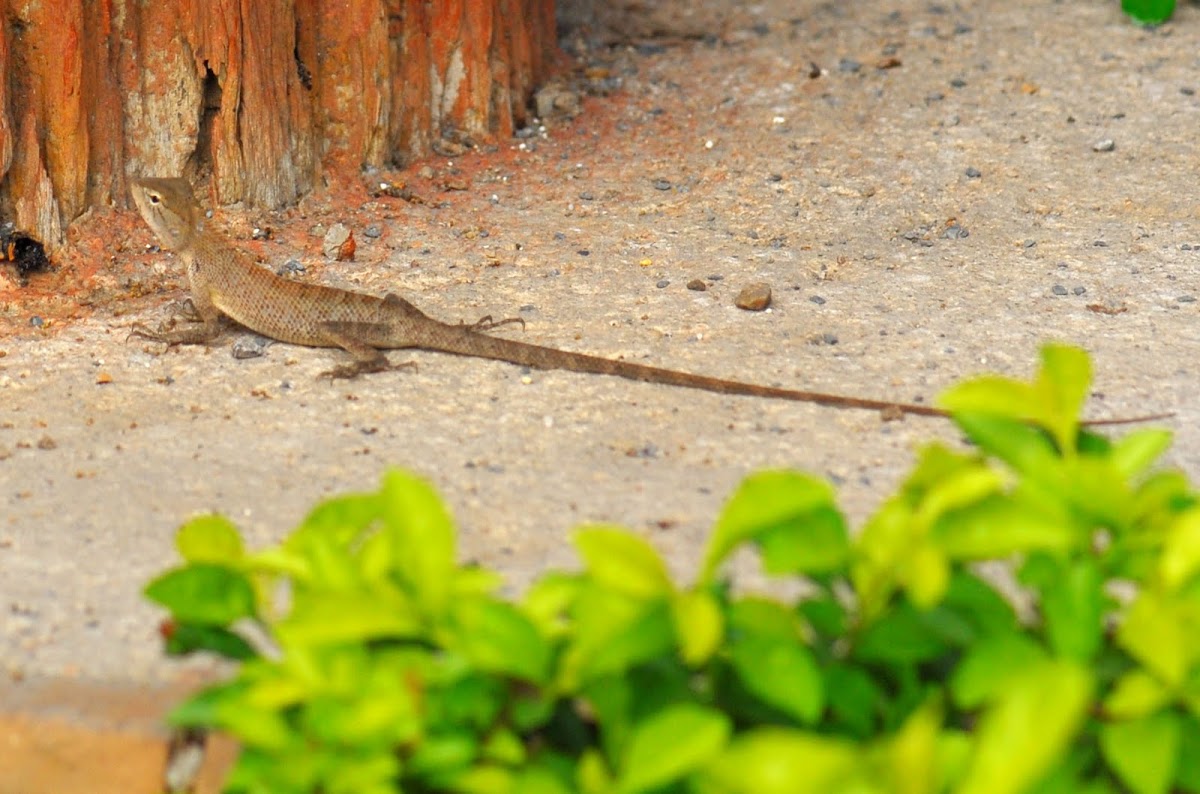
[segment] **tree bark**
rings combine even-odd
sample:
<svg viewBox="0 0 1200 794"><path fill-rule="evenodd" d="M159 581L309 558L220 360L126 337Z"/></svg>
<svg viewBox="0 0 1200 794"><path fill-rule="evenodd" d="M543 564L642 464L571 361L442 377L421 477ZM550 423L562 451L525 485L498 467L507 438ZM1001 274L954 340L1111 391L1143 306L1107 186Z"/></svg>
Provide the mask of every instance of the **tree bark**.
<svg viewBox="0 0 1200 794"><path fill-rule="evenodd" d="M401 164L432 152L442 138L482 141L507 136L524 120L530 93L557 59L553 0L31 0L0 0L0 215L52 247L62 242L65 227L92 205L125 204L128 179L143 175L210 177L214 201L274 207L286 205L314 187L326 171Z"/></svg>

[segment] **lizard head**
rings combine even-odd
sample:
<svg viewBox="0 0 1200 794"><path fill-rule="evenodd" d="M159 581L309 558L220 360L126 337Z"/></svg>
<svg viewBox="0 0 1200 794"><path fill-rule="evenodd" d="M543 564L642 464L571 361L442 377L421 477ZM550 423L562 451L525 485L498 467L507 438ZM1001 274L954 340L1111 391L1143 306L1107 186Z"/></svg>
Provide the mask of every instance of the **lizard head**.
<svg viewBox="0 0 1200 794"><path fill-rule="evenodd" d="M144 178L132 182L131 191L135 203L146 222L167 248L178 250L188 244L191 238L198 230L201 214L187 181L176 178Z"/></svg>

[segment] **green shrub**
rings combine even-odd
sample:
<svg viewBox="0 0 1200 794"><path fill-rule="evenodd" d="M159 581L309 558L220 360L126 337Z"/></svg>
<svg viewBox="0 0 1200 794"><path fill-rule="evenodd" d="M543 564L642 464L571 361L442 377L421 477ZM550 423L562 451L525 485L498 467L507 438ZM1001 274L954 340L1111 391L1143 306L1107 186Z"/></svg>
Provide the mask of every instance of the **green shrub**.
<svg viewBox="0 0 1200 794"><path fill-rule="evenodd" d="M327 500L279 546L249 553L232 525L217 516L190 521L177 536L185 564L150 583L146 594L172 612L171 653L212 652L239 662L236 674L175 709L172 724L227 732L243 746L226 786L232 792L388 792L746 794L801 793L1200 792L1200 506L1183 474L1149 469L1171 440L1163 430L1138 430L1114 441L1080 428L1077 418L1091 379L1088 358L1075 348L1048 347L1033 383L988 377L961 384L943 397L974 451L929 445L897 493L852 538L827 483L788 470L758 473L742 483L718 517L696 582L680 586L650 544L624 529L591 526L575 533L582 572L546 572L519 601L498 597L494 573L456 564L452 521L429 485L400 471L386 474L379 492ZM808 594L798 601L742 592L721 575L724 561L749 544L771 577L805 581ZM976 566L986 560L1008 560L1021 594L1016 608Z"/></svg>

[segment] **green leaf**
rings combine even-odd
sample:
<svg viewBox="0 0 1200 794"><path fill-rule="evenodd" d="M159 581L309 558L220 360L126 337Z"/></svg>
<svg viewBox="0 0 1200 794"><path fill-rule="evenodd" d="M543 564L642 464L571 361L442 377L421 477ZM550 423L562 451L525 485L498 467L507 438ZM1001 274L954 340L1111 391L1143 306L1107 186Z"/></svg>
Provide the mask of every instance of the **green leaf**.
<svg viewBox="0 0 1200 794"><path fill-rule="evenodd" d="M1181 718L1180 743L1177 759L1178 763L1176 782L1182 791L1191 792L1200 792L1200 720L1191 715L1186 715Z"/></svg>
<svg viewBox="0 0 1200 794"><path fill-rule="evenodd" d="M706 663L719 646L724 635L724 618L716 599L711 593L701 590L681 592L671 603L672 616L682 658L690 666L698 666Z"/></svg>
<svg viewBox="0 0 1200 794"><path fill-rule="evenodd" d="M1092 378L1092 369L1089 355L1081 348L1059 344L1047 344L1041 349L1042 366L1034 383L1046 407L1046 414L1069 424L1073 424L1079 416L1087 397ZM1064 449L1073 448L1073 444L1063 444Z"/></svg>
<svg viewBox="0 0 1200 794"><path fill-rule="evenodd" d="M996 559L1019 553L1026 553L1037 550L1066 551L1073 549L1080 541L1080 534L1072 524L1057 516L1005 497L994 497L942 517L935 527L934 538L952 559L962 561Z"/></svg>
<svg viewBox="0 0 1200 794"><path fill-rule="evenodd" d="M1172 700L1171 692L1157 679L1141 668L1136 668L1119 677L1104 702L1104 710L1107 715L1118 720L1126 720L1140 718L1158 710Z"/></svg>
<svg viewBox="0 0 1200 794"><path fill-rule="evenodd" d="M875 735L878 729L881 706L886 697L880 683L868 672L860 667L850 666L835 662L821 666L824 676L824 688L828 702L828 710L836 719L836 723L846 726L851 734L858 738L867 738Z"/></svg>
<svg viewBox="0 0 1200 794"><path fill-rule="evenodd" d="M862 762L863 750L855 744L846 740L775 728L757 728L741 734L731 742L726 750L706 771L719 790L743 794L838 794L851 791L870 791L874 789L852 788L864 768Z"/></svg>
<svg viewBox="0 0 1200 794"><path fill-rule="evenodd" d="M1169 448L1174 435L1168 430L1149 428L1131 432L1115 442L1108 456L1111 464L1124 478L1131 478L1144 472Z"/></svg>
<svg viewBox="0 0 1200 794"><path fill-rule="evenodd" d="M1174 777L1180 742L1180 717L1169 713L1158 713L1130 721L1107 723L1100 727L1100 746L1105 759L1123 783L1135 794L1166 794Z"/></svg>
<svg viewBox="0 0 1200 794"><path fill-rule="evenodd" d="M257 657L257 652L242 637L220 626L189 623L175 623L165 633L167 655L178 656L203 651L212 652L231 660L242 661Z"/></svg>
<svg viewBox="0 0 1200 794"><path fill-rule="evenodd" d="M544 683L548 672L551 652L549 645L531 621L515 607L510 604L485 597L458 600L454 608L455 632L452 644L478 667L489 672L503 674L537 683Z"/></svg>
<svg viewBox="0 0 1200 794"><path fill-rule="evenodd" d="M1027 419L979 413L964 413L956 415L955 419L971 441L984 451L1010 465L1016 472L1039 481L1054 482L1058 476L1061 462L1059 453L1050 439L1042 429L1029 425Z"/></svg>
<svg viewBox="0 0 1200 794"><path fill-rule="evenodd" d="M191 519L179 529L176 536L176 546L187 562L234 563L242 559L244 555L244 549L241 538L235 526L223 516L215 515L207 515Z"/></svg>
<svg viewBox="0 0 1200 794"><path fill-rule="evenodd" d="M413 589L415 597L428 613L437 615L447 608L455 569L455 531L449 515L437 494L427 482L405 472L391 471L385 474L379 496L382 518L388 531L394 539L396 568Z"/></svg>
<svg viewBox="0 0 1200 794"><path fill-rule="evenodd" d="M1103 591L1104 578L1095 559L1082 558L1069 561L1060 567L1059 574L1042 592L1042 610L1050 646L1059 655L1081 662L1089 662L1099 650L1103 641L1105 608L1108 600Z"/></svg>
<svg viewBox="0 0 1200 794"><path fill-rule="evenodd" d="M985 375L967 380L951 386L938 397L937 404L952 414L979 414L1018 419L1026 418L1034 398L1034 390L1029 384L1006 377Z"/></svg>
<svg viewBox="0 0 1200 794"><path fill-rule="evenodd" d="M167 608L178 622L215 625L226 625L242 618L255 616L255 595L251 583L244 574L221 565L206 563L193 563L186 567L173 570L153 580L145 589L145 595L151 600Z"/></svg>
<svg viewBox="0 0 1200 794"><path fill-rule="evenodd" d="M1167 530L1166 540L1160 560L1160 573L1167 588L1176 589L1188 582L1200 569L1200 508L1192 508L1176 517L1170 524Z"/></svg>
<svg viewBox="0 0 1200 794"><path fill-rule="evenodd" d="M575 630L572 643L567 647L560 669L561 680L558 685L570 691L582 681L612 673L618 673L644 661L668 654L673 650L675 639L670 609L666 601L644 602L616 595L606 590L592 587L582 591L574 606Z"/></svg>
<svg viewBox="0 0 1200 794"><path fill-rule="evenodd" d="M772 707L805 724L813 724L820 716L825 703L822 677L810 651L797 641L789 641L763 635L748 635L735 641L731 650L731 660L744 688Z"/></svg>
<svg viewBox="0 0 1200 794"><path fill-rule="evenodd" d="M951 690L956 704L964 709L974 709L1003 695L1012 679L1021 677L1028 670L1045 662L1047 656L1040 646L1023 634L1014 631L985 638L971 647L951 678Z"/></svg>
<svg viewBox="0 0 1200 794"><path fill-rule="evenodd" d="M771 575L798 574L815 575L841 571L849 560L851 546L844 518L835 508L811 510L802 523L782 523L765 530L758 535L764 570Z"/></svg>
<svg viewBox="0 0 1200 794"><path fill-rule="evenodd" d="M939 548L926 542L915 546L905 563L902 572L902 582L906 593L913 604L920 609L928 609L938 604L944 596L949 583L950 571L949 561Z"/></svg>
<svg viewBox="0 0 1200 794"><path fill-rule="evenodd" d="M854 657L863 661L879 661L893 664L914 663L931 660L945 653L950 646L946 635L938 628L930 612L922 612L906 602L900 604L867 627L860 637L853 653Z"/></svg>
<svg viewBox="0 0 1200 794"><path fill-rule="evenodd" d="M575 542L590 575L598 585L637 598L650 598L668 594L673 587L670 577L660 556L647 541L625 530L596 527L581 530L576 533Z"/></svg>
<svg viewBox="0 0 1200 794"><path fill-rule="evenodd" d="M666 708L640 723L634 728L621 764L617 790L623 794L633 794L659 787L688 775L721 752L729 738L731 726L727 717L718 711L692 704L679 704Z"/></svg>
<svg viewBox="0 0 1200 794"><path fill-rule="evenodd" d="M176 727L220 729L227 731L244 744L277 751L287 747L293 739L293 733L282 716L274 710L255 706L248 696L250 689L245 681L236 680L231 682L210 686L172 709L167 718L169 724Z"/></svg>
<svg viewBox="0 0 1200 794"><path fill-rule="evenodd" d="M982 717L976 735L973 757L957 792L964 794L1018 794L1048 771L1062 752L1075 737L1085 718L1092 687L1091 677L1086 669L1066 661L1053 661L1027 668L1009 680L1008 685Z"/></svg>
<svg viewBox="0 0 1200 794"><path fill-rule="evenodd" d="M939 791L939 738L943 717L942 710L937 699L933 698L912 713L897 732L886 744L885 763L890 790L899 794L932 794Z"/></svg>
<svg viewBox="0 0 1200 794"><path fill-rule="evenodd" d="M1175 603L1150 590L1142 590L1130 606L1118 629L1117 642L1146 668L1154 673L1169 687L1181 686L1192 659L1194 639L1187 635L1183 616Z"/></svg>
<svg viewBox="0 0 1200 794"><path fill-rule="evenodd" d="M362 642L382 638L421 637L426 629L410 604L406 604L395 594L390 598L384 598L381 594L346 592L329 592L298 600L289 615L277 624L276 629L281 641L288 645L315 646L347 642Z"/></svg>
<svg viewBox="0 0 1200 794"><path fill-rule="evenodd" d="M785 527L793 528L796 533L789 536L792 543L802 538L808 530L814 533L808 559L825 568L837 565L847 552L848 542L843 529L841 538L828 521L811 522L813 515L824 516L836 509L832 490L828 484L815 478L789 471L766 471L752 475L744 480L725 506L710 538L701 574L702 583L711 580L717 569L732 551L743 543L759 540L764 534Z"/></svg>

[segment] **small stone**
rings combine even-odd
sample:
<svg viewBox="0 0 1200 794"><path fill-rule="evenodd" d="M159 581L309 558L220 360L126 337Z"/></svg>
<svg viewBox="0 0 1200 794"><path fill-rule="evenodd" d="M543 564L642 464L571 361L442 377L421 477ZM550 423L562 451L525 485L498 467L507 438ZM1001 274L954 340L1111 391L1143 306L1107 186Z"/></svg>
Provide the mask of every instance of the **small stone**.
<svg viewBox="0 0 1200 794"><path fill-rule="evenodd" d="M978 169L972 166L968 166L965 171L965 174L968 178L975 179L981 178L982 172Z"/></svg>
<svg viewBox="0 0 1200 794"><path fill-rule="evenodd" d="M959 89L963 88L967 86L967 81L962 78L953 78L950 82L951 87Z"/></svg>
<svg viewBox="0 0 1200 794"><path fill-rule="evenodd" d="M666 279L663 279L656 282L656 287L660 289L664 289L670 285L670 281Z"/></svg>
<svg viewBox="0 0 1200 794"><path fill-rule="evenodd" d="M783 181L783 176L777 173L773 173L768 175L767 180L768 182L777 183Z"/></svg>
<svg viewBox="0 0 1200 794"><path fill-rule="evenodd" d="M739 308L749 311L764 311L770 304L772 296L770 285L764 282L759 282L748 285L740 291L735 300L735 305Z"/></svg>
<svg viewBox="0 0 1200 794"><path fill-rule="evenodd" d="M377 239L381 237L383 233L383 230L381 225L377 223L372 223L365 228L363 232L364 236L373 239Z"/></svg>
<svg viewBox="0 0 1200 794"><path fill-rule="evenodd" d="M585 201L593 201L595 198L594 194L588 191L584 191L579 194L580 200Z"/></svg>
<svg viewBox="0 0 1200 794"><path fill-rule="evenodd" d="M667 191L672 188L672 184L669 180L662 178L658 178L652 181L652 186L656 189L662 191Z"/></svg>
<svg viewBox="0 0 1200 794"><path fill-rule="evenodd" d="M245 334L238 337L231 346L231 356L238 361L263 356L266 349L273 341L269 338L254 334Z"/></svg>
<svg viewBox="0 0 1200 794"><path fill-rule="evenodd" d="M353 259L356 246L351 230L340 222L334 224L325 235L323 241L323 252L326 258L338 261L348 261Z"/></svg>
<svg viewBox="0 0 1200 794"><path fill-rule="evenodd" d="M297 259L290 259L275 271L277 274L283 276L289 276L303 273L306 269L305 265Z"/></svg>
<svg viewBox="0 0 1200 794"><path fill-rule="evenodd" d="M1086 294L1086 288L1080 285L1078 285L1072 288L1072 293L1077 296L1081 296Z"/></svg>
<svg viewBox="0 0 1200 794"><path fill-rule="evenodd" d="M809 301L819 306L824 305L827 301L822 296L818 295L813 295L809 297Z"/></svg>
<svg viewBox="0 0 1200 794"><path fill-rule="evenodd" d="M57 443L53 438L48 435L44 435L37 443L37 448L41 450L52 450L57 448Z"/></svg>
<svg viewBox="0 0 1200 794"><path fill-rule="evenodd" d="M1115 148L1115 142L1111 139L1104 139L1094 144L1092 148L1096 152L1112 152Z"/></svg>
<svg viewBox="0 0 1200 794"><path fill-rule="evenodd" d="M1192 295L1182 295L1177 298L1178 303L1193 303L1197 301L1196 296Z"/></svg>
<svg viewBox="0 0 1200 794"><path fill-rule="evenodd" d="M1024 248L1031 248L1036 247L1037 243L1034 239L1030 238L1026 238L1022 244Z"/></svg>
<svg viewBox="0 0 1200 794"><path fill-rule="evenodd" d="M1107 242L1103 240L1095 240L1092 246L1102 248L1109 246Z"/></svg>
<svg viewBox="0 0 1200 794"><path fill-rule="evenodd" d="M43 327L44 323L44 319L36 315L30 318L30 325L38 328Z"/></svg>
<svg viewBox="0 0 1200 794"><path fill-rule="evenodd" d="M838 67L838 71L845 73L858 73L861 69L861 63L856 60L849 58L843 58L839 60Z"/></svg>
<svg viewBox="0 0 1200 794"><path fill-rule="evenodd" d="M724 277L722 274L710 274L706 276L706 280L717 282L722 281Z"/></svg>
<svg viewBox="0 0 1200 794"><path fill-rule="evenodd" d="M104 385L114 382L111 374L105 371L100 371L96 377L96 384L100 385Z"/></svg>
<svg viewBox="0 0 1200 794"><path fill-rule="evenodd" d="M944 239L954 240L969 237L969 232L966 228L957 224L953 224L946 228L942 235Z"/></svg>
<svg viewBox="0 0 1200 794"><path fill-rule="evenodd" d="M686 288L691 291L703 292L707 290L707 284L702 279L693 279L687 282Z"/></svg>
<svg viewBox="0 0 1200 794"><path fill-rule="evenodd" d="M1064 296L1068 294L1067 288L1060 284L1055 284L1052 288L1052 293L1057 296Z"/></svg>

